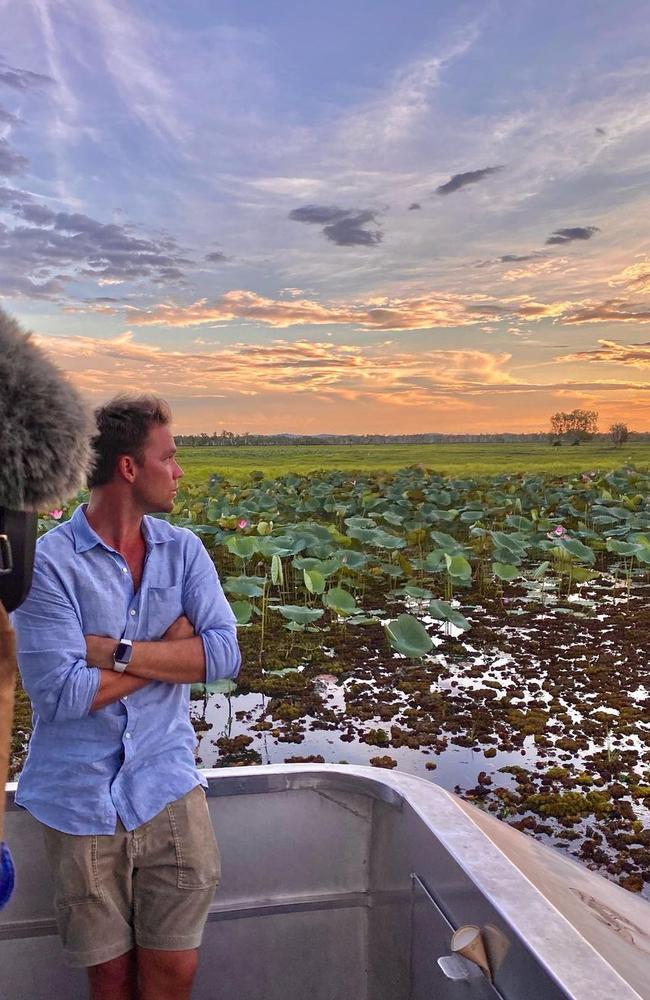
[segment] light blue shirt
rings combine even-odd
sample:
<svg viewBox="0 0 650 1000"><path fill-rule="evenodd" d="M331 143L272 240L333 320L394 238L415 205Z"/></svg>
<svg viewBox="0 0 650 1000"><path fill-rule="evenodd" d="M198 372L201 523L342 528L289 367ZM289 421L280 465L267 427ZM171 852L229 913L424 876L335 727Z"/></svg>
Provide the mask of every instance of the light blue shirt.
<svg viewBox="0 0 650 1000"><path fill-rule="evenodd" d="M213 564L200 539L190 531L153 517L143 518L146 557L140 588L134 592L131 574L122 555L104 543L87 522L84 506L77 507L71 519L48 532L37 542L33 582L28 598L14 614L20 672L33 707L33 730L27 760L19 779L16 801L44 824L69 834L112 834L119 817L128 831L136 828L197 785L206 783L194 764L195 733L189 719L189 685L154 682L96 711L89 711L99 685L100 669L87 666L84 635L92 634L143 641L159 640L181 613L187 616L205 645L206 682L237 676L240 664L235 618L226 599Z"/></svg>

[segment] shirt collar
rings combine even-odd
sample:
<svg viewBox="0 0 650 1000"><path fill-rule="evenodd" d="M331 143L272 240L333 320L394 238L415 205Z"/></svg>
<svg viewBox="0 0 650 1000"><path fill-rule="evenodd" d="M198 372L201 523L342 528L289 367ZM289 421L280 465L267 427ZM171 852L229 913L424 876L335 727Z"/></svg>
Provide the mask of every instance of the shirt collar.
<svg viewBox="0 0 650 1000"><path fill-rule="evenodd" d="M87 551L98 545L110 551L115 551L106 544L90 525L85 514L86 504L81 504L75 510L69 522L73 536L75 551L79 553ZM150 516L143 516L143 535L147 544L158 544L173 540L173 526L163 519Z"/></svg>

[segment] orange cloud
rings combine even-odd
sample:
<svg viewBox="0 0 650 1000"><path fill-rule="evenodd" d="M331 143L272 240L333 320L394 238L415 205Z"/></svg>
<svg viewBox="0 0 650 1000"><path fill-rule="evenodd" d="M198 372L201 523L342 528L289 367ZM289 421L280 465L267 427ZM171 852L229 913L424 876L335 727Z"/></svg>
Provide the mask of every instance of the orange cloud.
<svg viewBox="0 0 650 1000"><path fill-rule="evenodd" d="M568 272L575 271L576 267L568 268L568 258L557 257L538 260L534 260L519 267L513 268L503 273L502 280L512 282L532 277L540 277L560 271L564 274Z"/></svg>
<svg viewBox="0 0 650 1000"><path fill-rule="evenodd" d="M562 323L574 325L592 323L630 323L645 324L650 322L650 308L641 308L636 305L615 300L611 300L603 302L596 302L585 305L581 308L568 312L562 316Z"/></svg>
<svg viewBox="0 0 650 1000"><path fill-rule="evenodd" d="M582 362L603 362L613 364L622 364L639 368L650 368L650 344L646 343L630 345L624 345L613 341L599 340L600 347L592 350L576 352L558 357L557 361Z"/></svg>
<svg viewBox="0 0 650 1000"><path fill-rule="evenodd" d="M139 391L143 383L155 384L159 392L182 391L192 394L274 393L279 392L307 393L325 392L346 398L387 392L398 395L456 390L480 391L484 387L508 385L513 380L507 369L511 354L469 350L431 351L419 353L389 352L387 344L363 347L306 341L275 340L265 344L239 344L212 350L168 351L152 345L136 343L132 331L111 339L76 337L38 337L38 342L55 356L58 362L69 371L80 386L94 392L99 387Z"/></svg>
<svg viewBox="0 0 650 1000"><path fill-rule="evenodd" d="M277 300L261 296L247 290L231 290L213 303L204 298L188 306L161 304L147 310L129 310L129 323L141 326L162 325L176 327L186 327L236 319L259 322L278 329L302 325L352 325L366 329L389 330L400 330L466 326L499 318L502 310L498 304L483 301L482 297L456 295L445 293L408 299L384 298L356 304L323 304L309 299Z"/></svg>
<svg viewBox="0 0 650 1000"><path fill-rule="evenodd" d="M610 278L609 283L612 286L622 285L637 292L643 292L650 291L650 260L644 259L643 261L630 266L626 268L617 275Z"/></svg>
<svg viewBox="0 0 650 1000"><path fill-rule="evenodd" d="M578 379L544 383L514 378L511 354L473 350L434 350L417 353L398 350L399 341L363 346L322 342L274 340L263 344L238 343L218 348L203 344L172 351L136 341L132 330L115 338L39 337L39 342L95 402L121 391L139 393L144 385L170 399L175 410L178 430L194 431L221 426L269 433L278 431L346 433L350 431L407 432L442 429L452 431L544 429L561 396L564 407L581 404L586 399L609 418L625 417L633 406L637 421L650 416L650 385L645 381L587 381ZM600 349L611 349L608 341Z"/></svg>

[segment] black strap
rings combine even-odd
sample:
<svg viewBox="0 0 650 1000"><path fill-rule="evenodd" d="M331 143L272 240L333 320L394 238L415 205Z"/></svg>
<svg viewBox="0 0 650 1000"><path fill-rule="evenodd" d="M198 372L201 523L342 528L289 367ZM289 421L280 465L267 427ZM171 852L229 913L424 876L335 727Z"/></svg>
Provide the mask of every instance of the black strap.
<svg viewBox="0 0 650 1000"><path fill-rule="evenodd" d="M38 518L36 513L10 510L0 506L0 598L7 611L11 612L23 602L31 585Z"/></svg>

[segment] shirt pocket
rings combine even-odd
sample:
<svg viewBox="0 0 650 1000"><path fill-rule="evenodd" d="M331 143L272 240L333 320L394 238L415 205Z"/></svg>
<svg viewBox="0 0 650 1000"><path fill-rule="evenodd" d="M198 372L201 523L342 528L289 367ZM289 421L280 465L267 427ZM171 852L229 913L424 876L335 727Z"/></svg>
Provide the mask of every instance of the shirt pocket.
<svg viewBox="0 0 650 1000"><path fill-rule="evenodd" d="M146 629L150 640L160 640L167 630L184 612L182 600L182 584L165 587L150 587L147 596L147 612Z"/></svg>

